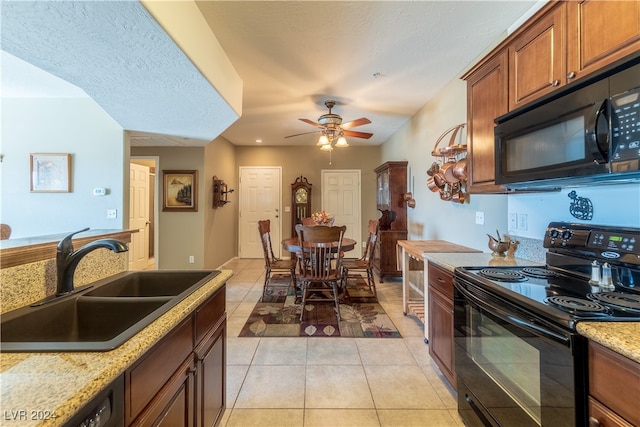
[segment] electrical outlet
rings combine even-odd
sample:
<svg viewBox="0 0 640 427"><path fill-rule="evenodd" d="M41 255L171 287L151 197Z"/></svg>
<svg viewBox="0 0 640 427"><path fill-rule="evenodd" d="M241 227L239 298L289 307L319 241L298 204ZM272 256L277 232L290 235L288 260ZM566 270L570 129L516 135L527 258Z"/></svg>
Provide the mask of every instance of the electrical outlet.
<svg viewBox="0 0 640 427"><path fill-rule="evenodd" d="M510 213L509 216L509 223L508 228L511 230L516 230L518 227L518 214L516 213Z"/></svg>
<svg viewBox="0 0 640 427"><path fill-rule="evenodd" d="M189 263L192 264L195 262L195 258L192 254L190 257L189 255Z"/></svg>
<svg viewBox="0 0 640 427"><path fill-rule="evenodd" d="M525 231L528 229L528 221L527 214L518 214L517 218L518 222L518 229Z"/></svg>
<svg viewBox="0 0 640 427"><path fill-rule="evenodd" d="M116 219L117 217L117 210L115 209L108 209L107 212L107 218L110 219Z"/></svg>
<svg viewBox="0 0 640 427"><path fill-rule="evenodd" d="M480 211L476 211L475 222L478 225L484 225L484 212Z"/></svg>

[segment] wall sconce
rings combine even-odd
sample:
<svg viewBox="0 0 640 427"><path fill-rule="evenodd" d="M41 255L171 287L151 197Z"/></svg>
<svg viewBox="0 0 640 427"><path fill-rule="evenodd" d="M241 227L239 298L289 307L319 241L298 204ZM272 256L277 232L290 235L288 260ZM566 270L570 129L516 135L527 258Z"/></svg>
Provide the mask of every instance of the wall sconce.
<svg viewBox="0 0 640 427"><path fill-rule="evenodd" d="M215 176L213 178L213 203L212 207L215 209L219 207L222 207L229 203L228 196L229 193L233 193L234 191L233 189L229 190L223 180L219 179Z"/></svg>

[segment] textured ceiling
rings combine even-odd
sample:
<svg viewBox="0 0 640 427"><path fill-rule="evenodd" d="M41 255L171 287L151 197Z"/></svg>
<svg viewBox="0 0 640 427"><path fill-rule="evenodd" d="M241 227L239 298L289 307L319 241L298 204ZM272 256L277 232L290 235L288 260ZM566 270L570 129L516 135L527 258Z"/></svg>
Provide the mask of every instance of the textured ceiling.
<svg viewBox="0 0 640 427"><path fill-rule="evenodd" d="M317 133L284 139L288 135L315 131L313 127L298 120L304 118L314 121L327 111L323 101L330 99L338 101L333 112L342 116L345 122L367 116L373 123L352 129L375 134L370 140L349 138L349 144L380 145L452 79L457 78L506 33L507 29L545 3L536 0L490 1L195 1L243 83L242 117L236 120L235 114L137 1L12 1L2 0L2 43L3 49L78 86L93 98L126 129L135 131L133 145L202 145L220 133L235 145L254 145L259 137L265 145L313 145L317 140Z"/></svg>
<svg viewBox="0 0 640 427"><path fill-rule="evenodd" d="M200 145L214 139L239 116L232 109L138 1L2 1L2 49L7 52L82 89L125 129L179 137L178 140Z"/></svg>
<svg viewBox="0 0 640 427"><path fill-rule="evenodd" d="M285 139L287 135L315 131L313 127L298 120L303 117L314 121L327 111L323 104L328 98L340 101L333 110L347 121L363 117L369 118L373 123L352 129L375 134L370 140L349 138L349 144L381 144L400 127L448 82L458 77L485 51L505 34L506 30L535 5L535 1L277 1L196 1L204 16L244 83L243 116L222 134L236 145L254 145L258 137L267 145L291 145L316 144L318 133Z"/></svg>

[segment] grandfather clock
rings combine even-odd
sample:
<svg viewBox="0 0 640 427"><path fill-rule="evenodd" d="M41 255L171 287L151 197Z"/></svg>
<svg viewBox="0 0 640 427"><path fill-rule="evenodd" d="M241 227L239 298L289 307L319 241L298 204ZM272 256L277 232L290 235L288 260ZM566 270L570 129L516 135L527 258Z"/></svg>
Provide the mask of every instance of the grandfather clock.
<svg viewBox="0 0 640 427"><path fill-rule="evenodd" d="M373 260L374 268L382 283L384 277L401 277L403 272L398 269L396 251L397 240L407 240L407 209L404 195L407 191L407 161L388 161L375 169L377 184L377 192L376 196L377 208L381 213L379 221L379 231Z"/></svg>
<svg viewBox="0 0 640 427"><path fill-rule="evenodd" d="M291 184L292 208L292 212L291 219L292 217L291 236L296 237L295 225L302 223L303 218L311 216L311 196L312 184L309 183L306 177L301 176L295 179L297 180Z"/></svg>

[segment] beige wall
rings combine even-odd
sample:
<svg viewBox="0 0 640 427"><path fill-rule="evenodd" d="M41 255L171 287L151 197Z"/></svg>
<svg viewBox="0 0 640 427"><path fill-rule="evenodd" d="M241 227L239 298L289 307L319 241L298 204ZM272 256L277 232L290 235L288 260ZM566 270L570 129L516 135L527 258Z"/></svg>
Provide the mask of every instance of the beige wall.
<svg viewBox="0 0 640 427"><path fill-rule="evenodd" d="M362 236L369 235L366 228L368 219L377 219L381 216L376 209L375 192L376 177L373 169L381 164L380 147L358 147L353 145L347 148L334 150L331 156L332 164L329 164L329 154L320 150L314 146L278 147L270 147L236 146L238 168L242 166L282 166L282 192L283 208L291 205L291 184L302 174L312 185L312 211L321 210L321 170L361 169L362 221ZM282 212L282 227L283 237L288 236L291 224L291 212Z"/></svg>
<svg viewBox="0 0 640 427"><path fill-rule="evenodd" d="M428 176L426 172L436 159L431 154L438 137L447 129L461 123L466 123L466 83L456 78L450 82L431 100L422 107L406 124L384 143L381 149L383 161L404 158L409 160L408 166L414 183L413 194L416 201L416 209L408 209L408 230L410 239L442 239L485 251L487 250L487 233L495 234L497 228L502 233L507 231L507 195L470 195L464 205L441 200L438 193L431 192L426 185ZM476 224L474 215L477 211L484 212L485 225ZM459 137L459 143L466 144L466 127ZM448 135L439 145L446 145L450 139Z"/></svg>
<svg viewBox="0 0 640 427"><path fill-rule="evenodd" d="M204 221L206 209L210 209L205 200L205 193L209 179L205 175L204 147L131 147L131 156L159 156L159 162L157 166L159 203L157 228L158 232L158 243L157 264L159 269L204 269ZM162 212L163 174L164 170L198 170L198 212ZM194 256L195 261L194 265L189 263L189 256Z"/></svg>
<svg viewBox="0 0 640 427"><path fill-rule="evenodd" d="M219 137L204 148L205 169L204 185L206 189L203 207L205 213L204 224L204 269L215 269L237 255L238 206L236 154L235 147L224 138ZM212 208L213 193L212 188L214 175L226 183L229 190L233 189L237 191L228 195L229 202L224 207Z"/></svg>

